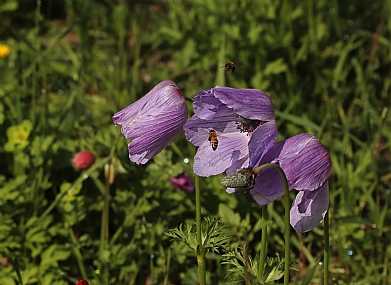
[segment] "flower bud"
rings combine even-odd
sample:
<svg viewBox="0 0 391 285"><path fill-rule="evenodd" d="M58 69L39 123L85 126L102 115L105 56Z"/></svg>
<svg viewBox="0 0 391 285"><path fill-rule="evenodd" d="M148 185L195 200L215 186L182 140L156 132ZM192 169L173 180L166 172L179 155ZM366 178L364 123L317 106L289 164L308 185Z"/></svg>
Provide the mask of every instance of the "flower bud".
<svg viewBox="0 0 391 285"><path fill-rule="evenodd" d="M88 168L94 163L95 159L95 158L94 154L89 151L81 151L74 156L72 160L72 163L76 169L81 170L87 169Z"/></svg>
<svg viewBox="0 0 391 285"><path fill-rule="evenodd" d="M252 189L255 183L255 173L253 172L253 168L243 168L221 179L221 185L227 188L245 188L248 190Z"/></svg>

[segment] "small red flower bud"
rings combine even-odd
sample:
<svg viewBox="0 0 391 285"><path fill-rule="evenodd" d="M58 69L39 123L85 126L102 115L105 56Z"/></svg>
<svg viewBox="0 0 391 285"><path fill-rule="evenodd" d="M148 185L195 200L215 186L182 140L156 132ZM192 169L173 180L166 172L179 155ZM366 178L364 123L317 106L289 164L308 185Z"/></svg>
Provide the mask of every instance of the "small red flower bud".
<svg viewBox="0 0 391 285"><path fill-rule="evenodd" d="M80 280L76 285L89 285L88 281L84 280Z"/></svg>
<svg viewBox="0 0 391 285"><path fill-rule="evenodd" d="M95 161L95 157L94 154L89 151L81 151L74 156L72 160L72 163L76 169L81 170L89 168L94 162Z"/></svg>

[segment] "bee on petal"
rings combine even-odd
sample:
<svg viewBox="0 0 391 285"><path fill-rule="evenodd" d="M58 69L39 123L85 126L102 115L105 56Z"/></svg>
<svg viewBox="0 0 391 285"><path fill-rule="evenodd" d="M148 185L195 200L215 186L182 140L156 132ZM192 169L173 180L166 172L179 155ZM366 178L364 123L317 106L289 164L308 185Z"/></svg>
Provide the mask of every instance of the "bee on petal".
<svg viewBox="0 0 391 285"><path fill-rule="evenodd" d="M218 141L216 131L212 130L209 131L209 136L208 141L210 141L212 149L215 151L217 149L218 145Z"/></svg>

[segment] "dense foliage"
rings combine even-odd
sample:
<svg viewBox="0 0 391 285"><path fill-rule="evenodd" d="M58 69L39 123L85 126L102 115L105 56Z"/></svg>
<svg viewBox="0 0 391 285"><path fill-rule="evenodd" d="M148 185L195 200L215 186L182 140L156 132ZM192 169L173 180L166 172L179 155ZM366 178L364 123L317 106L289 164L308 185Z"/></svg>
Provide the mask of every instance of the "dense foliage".
<svg viewBox="0 0 391 285"><path fill-rule="evenodd" d="M389 284L391 267L390 245L391 159L390 105L391 93L391 4L390 0L353 2L345 1L237 1L219 0L109 1L86 0L41 1L3 0L0 4L0 44L9 46L10 54L1 53L0 64L0 261L0 284L19 284L14 267L17 259L25 284L75 284L81 278L89 280L90 284L197 284L196 256L182 243L173 242L163 233L181 223L194 221L194 193L176 190L168 180L186 171L192 177L192 160L195 150L181 133L170 146L146 165L137 165L129 161L126 140L112 123L111 116L145 94L159 82L166 79L175 81L186 96L192 97L200 91L219 85L241 88L257 88L267 92L274 104L280 139L306 132L316 135L330 152L333 165L330 208L331 284ZM222 218L231 247L248 245L255 257L260 245L260 209L250 196L242 193L228 195L220 184L221 176L201 179L203 215ZM292 236L292 257L300 270L292 273L292 279L301 284L321 284L323 243L321 226L311 232ZM268 250L273 258L276 252L283 253L283 206L279 200L268 206L270 222ZM209 254L207 264L209 284L223 284L230 266L222 263L221 255ZM71 162L73 155L82 150L90 150L96 157L95 165L83 171L75 169ZM222 66L229 61L238 61L236 72L227 72Z"/></svg>

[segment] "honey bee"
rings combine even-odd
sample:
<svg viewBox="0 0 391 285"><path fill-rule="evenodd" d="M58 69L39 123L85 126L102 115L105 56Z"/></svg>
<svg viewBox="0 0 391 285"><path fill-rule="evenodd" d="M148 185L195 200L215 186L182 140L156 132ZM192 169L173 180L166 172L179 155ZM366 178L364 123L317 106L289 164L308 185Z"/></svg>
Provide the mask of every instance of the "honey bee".
<svg viewBox="0 0 391 285"><path fill-rule="evenodd" d="M234 72L236 68L236 63L234 62L228 62L223 66L221 67L224 67L227 71L231 71Z"/></svg>
<svg viewBox="0 0 391 285"><path fill-rule="evenodd" d="M208 141L210 141L212 148L215 151L217 149L218 145L218 141L216 131L212 130L209 131L209 136Z"/></svg>

